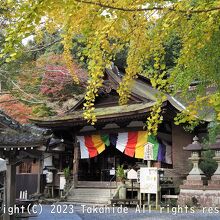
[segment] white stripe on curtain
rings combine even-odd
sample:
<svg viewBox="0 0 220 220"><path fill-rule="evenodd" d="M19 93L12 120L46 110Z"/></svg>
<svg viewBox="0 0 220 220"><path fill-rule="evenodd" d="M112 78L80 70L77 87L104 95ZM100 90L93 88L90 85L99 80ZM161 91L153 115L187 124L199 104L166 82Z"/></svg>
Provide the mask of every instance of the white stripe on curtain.
<svg viewBox="0 0 220 220"><path fill-rule="evenodd" d="M124 152L126 146L128 141L128 133L126 132L124 133L118 133L118 139L117 137L116 147L119 151Z"/></svg>
<svg viewBox="0 0 220 220"><path fill-rule="evenodd" d="M77 136L78 141L79 139L80 145L81 159L85 159L89 158L89 152L86 146L85 145L85 141L84 136Z"/></svg>
<svg viewBox="0 0 220 220"><path fill-rule="evenodd" d="M163 141L162 142L166 147L165 159L165 163L170 164L172 164L172 148L167 142Z"/></svg>

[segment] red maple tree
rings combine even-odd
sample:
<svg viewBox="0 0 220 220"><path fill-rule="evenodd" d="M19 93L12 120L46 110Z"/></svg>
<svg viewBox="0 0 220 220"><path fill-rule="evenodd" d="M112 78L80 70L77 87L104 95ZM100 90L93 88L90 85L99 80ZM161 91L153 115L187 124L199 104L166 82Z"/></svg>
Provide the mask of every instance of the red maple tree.
<svg viewBox="0 0 220 220"><path fill-rule="evenodd" d="M50 97L57 97L61 99L66 96L71 95L71 91L75 90L76 93L80 93L80 90L84 91L83 90L86 84L87 72L82 69L80 69L75 63L74 66L74 70L80 81L80 85L76 85L73 81L73 79L71 75L67 69L63 66L57 65L47 65L45 68L45 72L42 78L42 80L40 90L41 93Z"/></svg>
<svg viewBox="0 0 220 220"><path fill-rule="evenodd" d="M0 96L0 109L2 110L8 115L14 119L22 124L24 124L28 123L28 119L32 114L32 108L24 104L11 95L9 94L5 94Z"/></svg>

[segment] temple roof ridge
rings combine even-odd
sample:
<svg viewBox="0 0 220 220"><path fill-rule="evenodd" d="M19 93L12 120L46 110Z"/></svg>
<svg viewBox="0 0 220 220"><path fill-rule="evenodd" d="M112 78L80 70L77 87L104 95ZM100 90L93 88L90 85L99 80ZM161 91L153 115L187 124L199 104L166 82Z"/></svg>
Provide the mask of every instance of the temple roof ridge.
<svg viewBox="0 0 220 220"><path fill-rule="evenodd" d="M12 147L16 146L16 147L20 146L31 147L35 147L40 145L46 143L48 138L50 135L50 131L49 129L39 128L33 125L27 124L29 125L22 125L18 122L6 114L4 111L0 110L0 125L4 127L0 129L0 148L5 147Z"/></svg>

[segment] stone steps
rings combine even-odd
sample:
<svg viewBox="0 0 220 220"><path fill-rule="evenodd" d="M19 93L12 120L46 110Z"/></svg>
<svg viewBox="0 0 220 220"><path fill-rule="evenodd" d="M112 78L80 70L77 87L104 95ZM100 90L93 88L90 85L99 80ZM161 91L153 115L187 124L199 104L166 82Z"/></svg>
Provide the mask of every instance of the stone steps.
<svg viewBox="0 0 220 220"><path fill-rule="evenodd" d="M67 201L72 203L75 204L100 204L98 205L102 204L105 205L106 203L106 205L110 203L109 201L111 200L109 198L101 199L96 199L88 198L90 199L82 198L68 197Z"/></svg>
<svg viewBox="0 0 220 220"><path fill-rule="evenodd" d="M104 204L108 204L112 196L115 192L116 188L112 189L105 188L101 188L87 187L88 188L82 187L84 188L77 188L73 189L69 192L69 196L67 197L67 201L70 202L83 203L87 203Z"/></svg>
<svg viewBox="0 0 220 220"><path fill-rule="evenodd" d="M103 182L97 181L78 181L78 188L109 188L107 189L112 188L116 188L117 186L117 182L114 181L110 183L111 182L107 182L101 181Z"/></svg>

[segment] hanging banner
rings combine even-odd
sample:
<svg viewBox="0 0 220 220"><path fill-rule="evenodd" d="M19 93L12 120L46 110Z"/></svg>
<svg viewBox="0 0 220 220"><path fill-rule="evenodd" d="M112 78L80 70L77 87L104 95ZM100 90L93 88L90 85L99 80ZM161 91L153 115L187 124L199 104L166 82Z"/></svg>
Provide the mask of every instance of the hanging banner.
<svg viewBox="0 0 220 220"><path fill-rule="evenodd" d="M159 144L159 147L157 161L158 161L169 164L172 164L172 149L171 144L170 144L167 142L163 140L161 140Z"/></svg>
<svg viewBox="0 0 220 220"><path fill-rule="evenodd" d="M116 148L120 151L129 156L132 157L143 159L144 157L144 145L146 144L147 140L147 131L136 131L134 132L130 132L118 133L118 135L116 143Z"/></svg>
<svg viewBox="0 0 220 220"><path fill-rule="evenodd" d="M166 153L166 146L161 142L163 141L160 141L159 146L158 152L158 156L157 161L165 163L166 161L165 157Z"/></svg>
<svg viewBox="0 0 220 220"><path fill-rule="evenodd" d="M166 147L165 159L165 163L170 164L172 164L172 149L171 145L164 141L163 142Z"/></svg>
<svg viewBox="0 0 220 220"><path fill-rule="evenodd" d="M87 158L91 158L96 156L104 151L106 146L110 146L110 139L111 141L111 145L115 145L117 149L128 156L146 160L151 160L164 162L170 164L172 164L171 156L172 154L171 150L171 146L166 143L166 145L163 141L159 143L156 137L152 135L148 135L147 131L135 131L133 132L125 132L116 134L106 135L98 135L76 136L80 144L81 159Z"/></svg>
<svg viewBox="0 0 220 220"><path fill-rule="evenodd" d="M91 158L96 156L101 153L105 150L105 146L109 146L110 144L108 135L90 135L86 136L77 136L78 141L79 139L80 145L81 159Z"/></svg>
<svg viewBox="0 0 220 220"><path fill-rule="evenodd" d="M116 143L116 147L118 150L131 157L148 160L157 160L159 145L158 141L156 137L152 135L148 136L148 135L147 131L136 131L134 132L130 132L118 133L118 135Z"/></svg>

